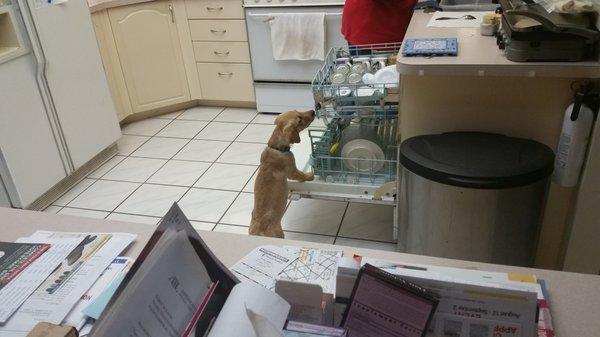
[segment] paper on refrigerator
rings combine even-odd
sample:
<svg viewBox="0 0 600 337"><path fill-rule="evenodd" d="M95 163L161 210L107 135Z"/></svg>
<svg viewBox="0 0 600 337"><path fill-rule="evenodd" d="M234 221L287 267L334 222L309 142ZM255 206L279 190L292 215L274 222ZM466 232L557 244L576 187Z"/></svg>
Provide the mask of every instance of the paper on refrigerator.
<svg viewBox="0 0 600 337"><path fill-rule="evenodd" d="M274 289L276 277L297 258L297 254L282 247L274 246L261 246L256 248L230 268L233 273L242 281L248 281L256 283L268 289Z"/></svg>
<svg viewBox="0 0 600 337"><path fill-rule="evenodd" d="M17 241L21 243L47 243L51 245L49 249L45 252L8 284L0 290L0 320L0 324L4 324L9 318L44 281L53 271L74 249L82 240L82 238L73 238L33 239L26 238Z"/></svg>
<svg viewBox="0 0 600 337"><path fill-rule="evenodd" d="M62 323L68 325L76 327L79 331L84 326L88 318L84 311L88 304L98 297L107 287L111 285L113 281L121 275L132 263L133 259L128 257L117 257L112 262L103 272L96 282L92 285L88 291L84 294L65 318Z"/></svg>
<svg viewBox="0 0 600 337"><path fill-rule="evenodd" d="M42 242L52 239L69 238L82 240L80 245L64 260L62 264L27 300L4 326L0 327L0 332L6 332L15 334L29 331L36 324L43 321L59 325L80 298L93 284L114 259L135 239L136 235L124 233L79 233L38 231L25 240Z"/></svg>

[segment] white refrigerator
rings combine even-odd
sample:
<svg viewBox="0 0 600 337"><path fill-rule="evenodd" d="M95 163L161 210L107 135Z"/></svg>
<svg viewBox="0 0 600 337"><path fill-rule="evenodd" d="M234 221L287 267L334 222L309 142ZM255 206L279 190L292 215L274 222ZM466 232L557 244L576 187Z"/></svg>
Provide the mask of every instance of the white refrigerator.
<svg viewBox="0 0 600 337"><path fill-rule="evenodd" d="M39 205L42 195L117 141L121 134L102 64L87 3L82 0L0 0L0 205L19 208L31 208L33 204Z"/></svg>

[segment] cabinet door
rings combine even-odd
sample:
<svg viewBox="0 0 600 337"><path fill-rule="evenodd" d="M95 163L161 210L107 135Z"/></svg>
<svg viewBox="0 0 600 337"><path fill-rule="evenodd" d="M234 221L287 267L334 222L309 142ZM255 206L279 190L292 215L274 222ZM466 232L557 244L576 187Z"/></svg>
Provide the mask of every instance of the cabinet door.
<svg viewBox="0 0 600 337"><path fill-rule="evenodd" d="M113 8L108 11L117 49L132 107L134 113L162 107L190 100L189 90L175 18L171 1L156 1L127 6Z"/></svg>

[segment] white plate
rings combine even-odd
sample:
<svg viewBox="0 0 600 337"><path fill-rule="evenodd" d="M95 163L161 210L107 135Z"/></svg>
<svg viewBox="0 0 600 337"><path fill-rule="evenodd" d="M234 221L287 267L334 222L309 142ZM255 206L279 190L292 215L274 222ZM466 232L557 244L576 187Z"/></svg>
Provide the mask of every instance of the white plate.
<svg viewBox="0 0 600 337"><path fill-rule="evenodd" d="M385 155L382 149L375 143L366 139L355 139L345 144L342 149L341 154L345 166L350 170L356 172L377 172L382 169L384 165Z"/></svg>
<svg viewBox="0 0 600 337"><path fill-rule="evenodd" d="M369 97L374 95L377 90L373 88L365 86L366 87L361 87L357 88L356 92L356 96L361 97Z"/></svg>

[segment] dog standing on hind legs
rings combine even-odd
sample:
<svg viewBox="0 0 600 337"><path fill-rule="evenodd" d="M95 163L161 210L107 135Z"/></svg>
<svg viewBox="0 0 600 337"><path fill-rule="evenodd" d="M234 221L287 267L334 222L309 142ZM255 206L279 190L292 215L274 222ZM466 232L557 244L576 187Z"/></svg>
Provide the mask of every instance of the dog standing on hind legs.
<svg viewBox="0 0 600 337"><path fill-rule="evenodd" d="M290 149L291 144L300 142L299 133L311 124L315 117L313 109L305 112L289 111L278 116L275 121L276 127L271 136L265 149L261 155L259 171L255 180L254 191L254 208L248 234L255 235L284 238L281 221L284 214L288 196L288 179L300 181L310 181L314 179L313 173L305 173L296 168L294 156Z"/></svg>

